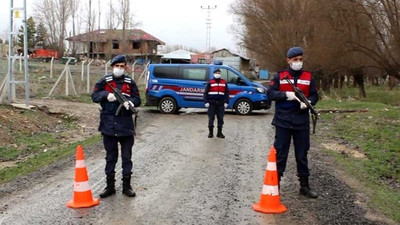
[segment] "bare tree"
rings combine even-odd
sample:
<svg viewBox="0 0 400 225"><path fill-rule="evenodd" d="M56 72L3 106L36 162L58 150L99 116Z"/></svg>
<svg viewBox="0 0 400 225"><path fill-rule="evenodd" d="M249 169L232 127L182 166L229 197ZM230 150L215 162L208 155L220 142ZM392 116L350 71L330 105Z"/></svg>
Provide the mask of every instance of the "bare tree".
<svg viewBox="0 0 400 225"><path fill-rule="evenodd" d="M342 86L345 74L353 76L355 83L360 88L360 97L365 97L364 80L365 74L371 74L370 70L378 68L393 77L400 78L400 0L332 0L328 1L320 0L238 0L232 5L231 10L238 18L236 28L232 29L242 47L246 48L251 55L255 55L262 66L274 70L282 69L287 66L284 60L286 51L289 47L297 45L303 47L305 51L305 68L313 70L315 77L323 90L329 91L331 86L338 87Z"/></svg>
<svg viewBox="0 0 400 225"><path fill-rule="evenodd" d="M130 1L128 0L119 0L119 9L118 18L122 25L122 29L125 30L131 28L132 17L130 13Z"/></svg>
<svg viewBox="0 0 400 225"><path fill-rule="evenodd" d="M400 79L400 0L364 0L351 1L357 12L355 20L361 18L368 21L367 27L362 31L367 33L369 39L374 41L366 43L362 43L354 41L349 42L353 50L363 53L367 57L371 58L373 60L389 75L398 79Z"/></svg>
<svg viewBox="0 0 400 225"><path fill-rule="evenodd" d="M93 52L94 49L93 48L95 47L93 42L90 41L93 40L93 35L94 35L92 31L93 31L95 27L96 15L95 10L92 10L92 0L90 0L88 1L87 12L87 21L86 19L87 25L87 38L87 57L90 57L90 53Z"/></svg>
<svg viewBox="0 0 400 225"><path fill-rule="evenodd" d="M308 15L306 11L310 0L305 0L301 1L291 0L284 1L278 0L237 0L235 4L231 6L231 11L239 17L238 21L244 29L240 30L236 34L240 41L240 45L251 51L255 52L259 56L258 58L262 65L274 70L280 69L286 66L285 59L287 49L291 46L296 45L304 45L310 28L307 26L309 23L305 15Z"/></svg>
<svg viewBox="0 0 400 225"><path fill-rule="evenodd" d="M80 0L71 0L71 6L72 24L72 36L76 36L76 29L77 31L76 25L81 23L77 23L76 20L80 17L78 16L79 4ZM72 47L71 51L74 56L76 53L76 51L75 42L72 42Z"/></svg>
<svg viewBox="0 0 400 225"><path fill-rule="evenodd" d="M49 40L51 45L59 50L62 55L65 50L65 46L64 42L66 34L66 26L68 21L71 16L72 8L71 6L73 1L69 0L38 0L35 4L35 17L39 19L39 21L44 23L49 32Z"/></svg>
<svg viewBox="0 0 400 225"><path fill-rule="evenodd" d="M109 3L108 7L108 11L106 15L106 19L107 29L114 29L118 27L119 25L119 20L118 20L115 7L113 7L113 5L112 0L110 0Z"/></svg>

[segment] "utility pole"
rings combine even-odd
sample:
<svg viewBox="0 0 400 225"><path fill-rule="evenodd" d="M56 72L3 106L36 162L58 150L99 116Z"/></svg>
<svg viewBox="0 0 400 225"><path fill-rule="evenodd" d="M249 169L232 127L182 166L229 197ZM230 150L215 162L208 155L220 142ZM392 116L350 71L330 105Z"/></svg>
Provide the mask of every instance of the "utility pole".
<svg viewBox="0 0 400 225"><path fill-rule="evenodd" d="M10 0L10 22L9 45L8 68L8 103L10 104L16 100L16 84L25 84L25 107L30 107L30 88L29 79L28 56L28 38L27 29L26 0L23 0L23 7L14 7L14 1ZM13 45L14 35L22 35L23 35L24 44L23 49L23 56L21 55L18 56L13 54ZM15 80L14 67L14 63L16 59L21 59L22 56L24 63L24 80L18 81ZM20 14L21 10L23 14L22 20L23 26L23 33L14 30L14 17L16 19L20 18Z"/></svg>
<svg viewBox="0 0 400 225"><path fill-rule="evenodd" d="M209 4L207 7L203 6L201 6L201 9L205 9L207 10L206 27L206 52L208 52L210 48L211 42L211 26L212 22L211 17L211 10L212 10L217 8L217 5L213 6L209 6Z"/></svg>

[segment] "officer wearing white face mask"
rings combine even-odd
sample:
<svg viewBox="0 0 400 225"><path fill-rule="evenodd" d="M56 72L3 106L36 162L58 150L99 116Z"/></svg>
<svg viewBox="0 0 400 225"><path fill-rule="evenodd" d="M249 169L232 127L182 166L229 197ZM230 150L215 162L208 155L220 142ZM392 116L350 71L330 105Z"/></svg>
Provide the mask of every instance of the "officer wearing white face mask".
<svg viewBox="0 0 400 225"><path fill-rule="evenodd" d="M215 115L217 115L218 124L218 128L217 137L221 138L225 138L222 132L222 129L224 122L223 120L225 108L227 108L229 101L229 92L227 82L223 79L221 79L221 73L220 69L215 69L213 73L214 78L209 81L205 87L204 98L205 105L208 109L208 115L209 121L208 125L209 129L209 133L208 138L213 138L213 131L214 125Z"/></svg>
<svg viewBox="0 0 400 225"><path fill-rule="evenodd" d="M291 85L283 78L287 77L298 87L313 106L318 102L318 95L315 82L310 71L303 70L303 50L299 47L293 47L288 50L286 60L288 64L289 68L278 72L270 83L270 87L267 93L270 100L275 101L275 114L272 123L275 127L275 132L276 130L274 145L277 151L277 168L279 179L279 183L285 171L292 136L293 140L297 167L297 173L300 183L300 194L310 198L316 198L319 196L309 188L309 172L307 155L310 147L310 130L309 111L304 104L300 104Z"/></svg>
<svg viewBox="0 0 400 225"><path fill-rule="evenodd" d="M131 158L134 141L134 122L132 116L133 113L128 106L138 107L141 103L138 88L135 82L131 77L124 74L127 62L125 55L118 55L113 58L111 64L113 73L105 76L96 83L92 95L92 100L97 103L100 103L101 107L99 131L101 132L103 138L103 142L106 152L106 161L105 172L107 185L105 189L100 195L101 199L115 194L115 166L118 160L118 142L121 146L122 170L123 189L122 193L129 197L134 197L135 195L130 184L132 167L132 162ZM124 106L118 115L115 114L120 104L117 100L112 89L109 85L120 90L128 100L123 103Z"/></svg>

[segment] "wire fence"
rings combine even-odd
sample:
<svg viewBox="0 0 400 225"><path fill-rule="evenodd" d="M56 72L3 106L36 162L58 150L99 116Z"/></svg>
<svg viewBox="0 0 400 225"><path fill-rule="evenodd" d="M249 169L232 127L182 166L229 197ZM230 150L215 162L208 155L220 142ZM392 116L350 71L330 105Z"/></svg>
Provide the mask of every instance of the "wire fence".
<svg viewBox="0 0 400 225"><path fill-rule="evenodd" d="M53 88L51 96L53 97L66 96L66 82L65 80L68 76L65 70L67 66L55 60L53 66L52 78L51 75L51 62L43 62L30 60L28 65L29 69L30 97L47 97ZM82 68L82 61L74 65L69 65L69 69L72 80L68 80L69 91L69 95L73 95L75 94L72 87L72 82L73 82L77 95L92 93L92 89L96 82L104 76L106 72L111 73L111 67L106 68L104 64L99 65L93 64L90 65L90 73L89 86L88 83L87 74L88 70L87 67L89 63L87 61ZM5 58L0 59L0 84L4 80L8 72L8 60ZM15 72L14 74L15 80L24 80L24 66L20 67L20 63L17 59L14 66ZM16 99L25 99L25 88L24 84L16 84ZM133 75L137 82L145 67L141 65L135 65ZM57 86L54 86L58 80ZM61 74L64 76L60 78Z"/></svg>

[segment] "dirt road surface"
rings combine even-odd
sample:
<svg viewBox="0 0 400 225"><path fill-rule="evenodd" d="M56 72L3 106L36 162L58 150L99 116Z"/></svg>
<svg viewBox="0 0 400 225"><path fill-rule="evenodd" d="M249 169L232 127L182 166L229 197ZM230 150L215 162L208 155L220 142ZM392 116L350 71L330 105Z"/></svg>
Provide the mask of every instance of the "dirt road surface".
<svg viewBox="0 0 400 225"><path fill-rule="evenodd" d="M0 224L172 224L344 224L390 224L390 222L365 206L365 197L349 186L349 182L342 181L343 177L329 158L313 146L310 151L311 183L320 195L315 201L298 196L298 184L295 174L295 166L292 150L288 163L287 174L282 181L281 200L289 209L286 213L275 215L254 212L251 207L253 203L259 201L265 172L268 151L273 142L274 130L270 124L273 116L272 111L259 111L250 116L238 116L228 112L225 118L224 133L227 139L207 138L207 118L205 110L189 110L177 115L163 115L154 110L142 109L138 133L133 151L133 172L132 185L137 194L136 198L129 198L121 194L121 173L120 164L117 165L117 195L100 200L100 205L84 209L71 209L66 207L66 202L72 198L75 159L71 157L6 185L1 186L4 196L0 196ZM104 161L105 152L101 143L90 146L84 146L91 190L96 198L105 186Z"/></svg>

